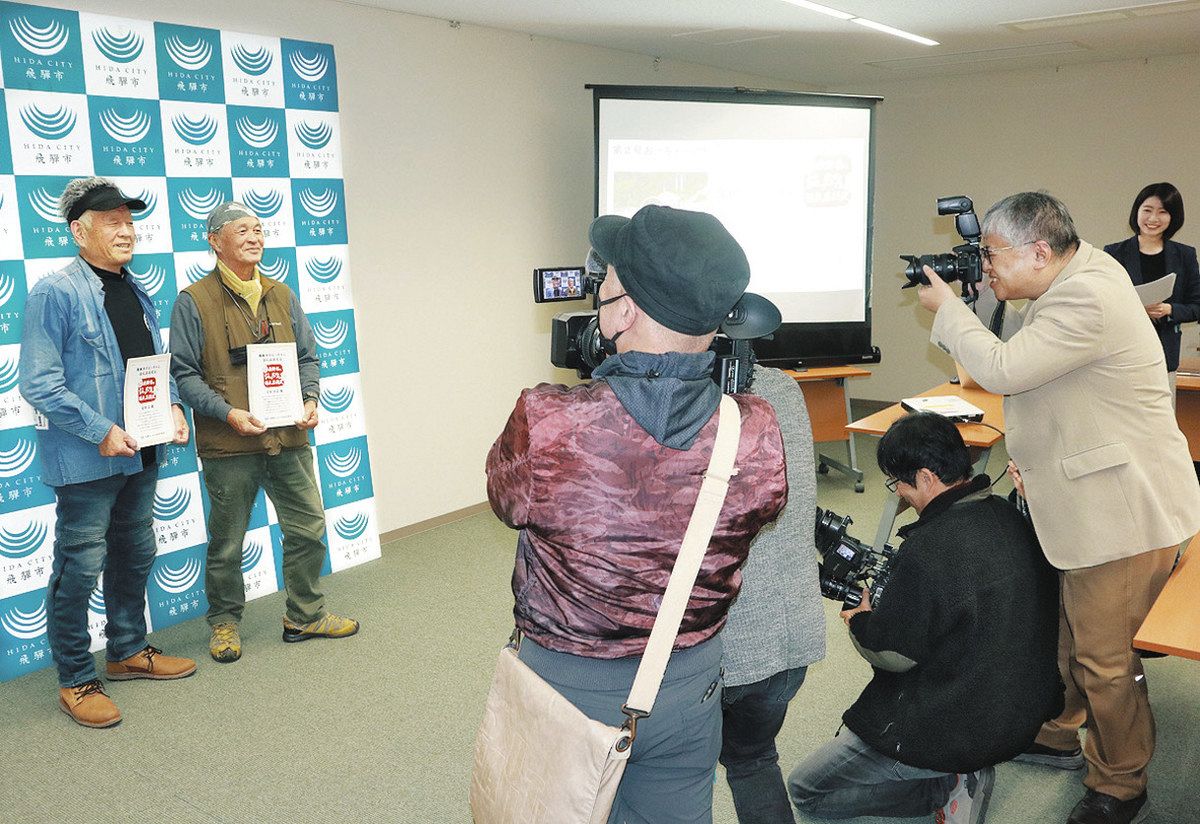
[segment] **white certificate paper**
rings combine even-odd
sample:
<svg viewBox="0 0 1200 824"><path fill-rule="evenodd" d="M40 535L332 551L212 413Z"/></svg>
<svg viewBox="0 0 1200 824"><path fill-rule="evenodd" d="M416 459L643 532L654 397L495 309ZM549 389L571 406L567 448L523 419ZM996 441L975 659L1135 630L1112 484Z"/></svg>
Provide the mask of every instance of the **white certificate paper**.
<svg viewBox="0 0 1200 824"><path fill-rule="evenodd" d="M266 427L273 427L293 425L304 416L304 406L302 398L295 343L251 344L247 346L247 372L249 395L249 412Z"/></svg>
<svg viewBox="0 0 1200 824"><path fill-rule="evenodd" d="M129 359L127 363L124 388L124 429L137 443L139 448L166 443L173 439L175 426L172 412L169 385L169 368L171 355L167 353Z"/></svg>
<svg viewBox="0 0 1200 824"><path fill-rule="evenodd" d="M1150 282L1134 286L1144 306L1149 306L1166 301L1173 291L1176 279L1175 273L1169 273L1163 277Z"/></svg>

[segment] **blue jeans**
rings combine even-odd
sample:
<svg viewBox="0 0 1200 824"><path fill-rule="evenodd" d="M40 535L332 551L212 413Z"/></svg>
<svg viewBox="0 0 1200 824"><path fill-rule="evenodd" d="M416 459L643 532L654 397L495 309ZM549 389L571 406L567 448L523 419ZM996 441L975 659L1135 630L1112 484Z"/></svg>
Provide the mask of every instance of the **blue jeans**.
<svg viewBox="0 0 1200 824"><path fill-rule="evenodd" d="M725 687L722 698L723 726L720 762L725 768L738 820L742 824L793 824L794 818L779 766L775 740L783 724L789 703L803 683L806 673L806 666L780 672L755 683Z"/></svg>
<svg viewBox="0 0 1200 824"><path fill-rule="evenodd" d="M917 817L931 813L946 803L957 781L956 774L938 772L906 765L873 749L846 727L836 737L813 753L794 770L789 779L789 794L798 811L822 818L848 818L864 816Z"/></svg>
<svg viewBox="0 0 1200 824"><path fill-rule="evenodd" d="M672 652L651 716L639 721L636 738L607 824L712 824L713 776L720 748L720 723L719 695L722 646L720 635L691 648ZM607 724L619 727L626 720L619 708L626 702L640 658L593 659L552 651L523 638L518 657L586 715Z"/></svg>
<svg viewBox="0 0 1200 824"><path fill-rule="evenodd" d="M78 686L97 677L87 624L87 602L102 572L107 620L106 660L121 661L146 648L145 589L147 579L157 552L152 523L152 507L158 472L157 463L133 475L118 475L87 482L56 487L57 515L53 564L47 590L48 637L58 670L60 687Z"/></svg>

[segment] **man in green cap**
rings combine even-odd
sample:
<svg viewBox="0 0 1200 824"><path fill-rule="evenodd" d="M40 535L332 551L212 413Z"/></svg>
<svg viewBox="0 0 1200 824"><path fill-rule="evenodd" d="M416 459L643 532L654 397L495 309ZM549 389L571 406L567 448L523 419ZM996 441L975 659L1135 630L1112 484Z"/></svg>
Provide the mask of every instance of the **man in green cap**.
<svg viewBox="0 0 1200 824"><path fill-rule="evenodd" d="M211 627L210 655L219 662L236 662L242 653L239 625L246 604L241 564L244 539L257 491L263 487L278 513L283 537L283 574L288 603L283 621L283 641L347 637L358 632L359 622L326 611L318 579L325 556L325 519L307 433L318 424L319 364L313 332L298 299L287 286L258 272L264 246L261 221L241 203L229 202L217 206L208 217L208 240L218 259L214 271L179 294L171 321L172 371L181 396L195 411L196 443L211 504L206 572L207 620ZM250 413L246 345L289 342L296 345L304 413L292 426L267 427Z"/></svg>

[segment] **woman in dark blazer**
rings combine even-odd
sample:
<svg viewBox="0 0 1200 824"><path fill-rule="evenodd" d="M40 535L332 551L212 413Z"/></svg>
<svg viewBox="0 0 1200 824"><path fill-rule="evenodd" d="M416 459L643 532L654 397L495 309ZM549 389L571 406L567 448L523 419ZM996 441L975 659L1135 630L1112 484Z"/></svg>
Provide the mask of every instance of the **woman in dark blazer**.
<svg viewBox="0 0 1200 824"><path fill-rule="evenodd" d="M1122 242L1105 246L1105 250L1123 265L1135 285L1151 282L1171 273L1176 275L1175 285L1167 301L1147 306L1146 310L1161 340L1172 387L1174 391L1174 374L1179 364L1181 335L1180 324L1200 320L1200 269L1195 248L1169 240L1184 224L1184 205L1179 191L1170 183L1163 182L1145 186L1134 200L1129 217L1129 225L1136 235Z"/></svg>

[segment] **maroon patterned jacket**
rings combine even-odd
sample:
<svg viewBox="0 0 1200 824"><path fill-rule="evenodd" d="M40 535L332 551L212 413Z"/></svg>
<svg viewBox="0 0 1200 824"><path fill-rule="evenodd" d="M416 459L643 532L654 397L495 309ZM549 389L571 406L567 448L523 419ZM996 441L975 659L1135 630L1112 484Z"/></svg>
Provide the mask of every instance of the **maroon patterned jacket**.
<svg viewBox="0 0 1200 824"><path fill-rule="evenodd" d="M540 645L553 650L593 658L616 658L642 654L709 462L717 424L716 414L704 425L692 448L685 451L659 445L625 410L607 383L599 381L571 388L545 384L523 391L502 433L487 458L488 495L494 512L510 527L521 529L512 583L517 627ZM786 468L780 431L772 408L757 396L737 395L742 425L735 475L682 622L675 649L689 648L715 635L724 625L726 614L741 585L741 569L753 537L782 510L787 498Z"/></svg>

